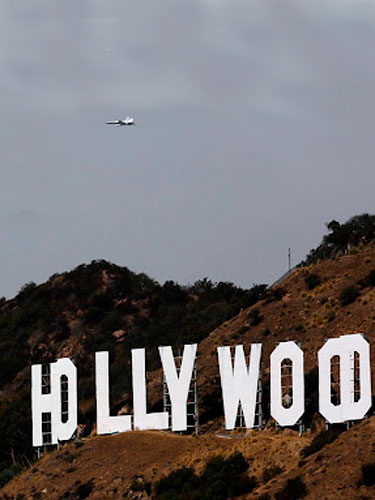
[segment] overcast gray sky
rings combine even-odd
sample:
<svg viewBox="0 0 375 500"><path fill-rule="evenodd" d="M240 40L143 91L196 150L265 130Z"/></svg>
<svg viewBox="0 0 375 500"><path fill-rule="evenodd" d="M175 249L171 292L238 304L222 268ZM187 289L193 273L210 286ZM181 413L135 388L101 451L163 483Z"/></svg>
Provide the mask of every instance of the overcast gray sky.
<svg viewBox="0 0 375 500"><path fill-rule="evenodd" d="M0 146L1 158L0 181L0 295L13 296L26 281L44 282L51 274L67 270L100 257L160 280L173 279L185 284L205 276L249 287L254 283L275 281L287 268L287 249L291 246L294 265L321 241L325 222L335 218L341 221L361 212L375 213L374 123L375 111L375 2L355 0L159 0L16 0L0 0ZM137 120L137 127L108 127L104 121L129 115Z"/></svg>

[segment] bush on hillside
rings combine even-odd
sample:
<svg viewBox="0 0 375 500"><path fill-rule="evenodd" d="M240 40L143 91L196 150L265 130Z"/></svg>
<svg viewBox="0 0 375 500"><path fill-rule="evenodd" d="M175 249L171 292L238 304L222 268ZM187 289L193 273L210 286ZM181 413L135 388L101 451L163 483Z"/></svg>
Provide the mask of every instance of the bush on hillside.
<svg viewBox="0 0 375 500"><path fill-rule="evenodd" d="M272 302L281 300L284 295L286 294L286 290L283 287L279 286L276 288L268 288L264 293L264 297L266 301L266 303L270 303Z"/></svg>
<svg viewBox="0 0 375 500"><path fill-rule="evenodd" d="M88 497L91 493L94 488L94 484L91 480L87 482L79 485L76 492L77 492L78 498L83 499Z"/></svg>
<svg viewBox="0 0 375 500"><path fill-rule="evenodd" d="M19 392L12 400L2 402L0 406L0 440L1 444L0 453L0 469L10 468L14 472L15 469L11 467L12 461L22 466L27 466L36 453L32 446L31 412L30 405L30 381L27 379L26 384L27 388L23 392Z"/></svg>
<svg viewBox="0 0 375 500"><path fill-rule="evenodd" d="M313 289L321 284L321 280L319 276L315 273L311 273L305 277L305 283L307 287L309 290L313 290Z"/></svg>
<svg viewBox="0 0 375 500"><path fill-rule="evenodd" d="M254 308L249 314L249 317L251 325L254 326L258 325L263 319L258 308Z"/></svg>
<svg viewBox="0 0 375 500"><path fill-rule="evenodd" d="M194 472L192 468L183 467L174 471L173 471L167 476L159 480L155 487L156 497L160 499L165 498L183 498L183 496L197 489L199 485L199 479Z"/></svg>
<svg viewBox="0 0 375 500"><path fill-rule="evenodd" d="M273 465L269 467L264 469L262 473L262 478L264 483L266 483L278 475L283 472L283 469L280 467L276 465Z"/></svg>
<svg viewBox="0 0 375 500"><path fill-rule="evenodd" d="M249 326L243 325L245 326L240 327L237 333L239 334L237 335L242 335L249 331Z"/></svg>
<svg viewBox="0 0 375 500"><path fill-rule="evenodd" d="M30 356L28 343L26 341L23 337L24 335L22 331L18 331L19 335L5 343L0 343L0 379L3 384L10 382L14 377L30 363Z"/></svg>
<svg viewBox="0 0 375 500"><path fill-rule="evenodd" d="M297 500L306 496L307 492L306 486L301 478L298 476L292 479L288 479L283 489L279 490L275 495L275 500Z"/></svg>
<svg viewBox="0 0 375 500"><path fill-rule="evenodd" d="M1 488L18 474L22 471L22 466L18 463L14 463L16 464L12 464L9 468L6 468L0 471L0 488Z"/></svg>
<svg viewBox="0 0 375 500"><path fill-rule="evenodd" d="M359 284L360 288L373 287L375 286L375 270L371 270L364 279L358 281L358 286Z"/></svg>
<svg viewBox="0 0 375 500"><path fill-rule="evenodd" d="M371 464L367 464L363 465L361 469L362 475L362 481L365 486L374 486L375 484L375 464L373 463Z"/></svg>
<svg viewBox="0 0 375 500"><path fill-rule="evenodd" d="M31 294L37 287L36 283L32 281L25 283L21 288L17 296L18 300L23 299Z"/></svg>
<svg viewBox="0 0 375 500"><path fill-rule="evenodd" d="M173 471L167 476L161 479L155 486L155 498L162 500L184 500L187 498L205 500L224 500L248 493L255 487L255 480L247 476L248 463L240 452L236 452L226 459L221 456L217 456L212 458L208 461L204 470L200 475L196 475L192 469L184 467L180 469Z"/></svg>
<svg viewBox="0 0 375 500"><path fill-rule="evenodd" d="M321 450L322 448L331 443L343 432L344 428L340 427L332 427L327 430L324 430L315 436L310 444L302 450L302 454L305 458Z"/></svg>
<svg viewBox="0 0 375 500"><path fill-rule="evenodd" d="M342 306L345 306L350 304L354 302L359 296L359 292L357 287L353 285L348 285L348 286L344 288L341 292L339 296L339 300Z"/></svg>

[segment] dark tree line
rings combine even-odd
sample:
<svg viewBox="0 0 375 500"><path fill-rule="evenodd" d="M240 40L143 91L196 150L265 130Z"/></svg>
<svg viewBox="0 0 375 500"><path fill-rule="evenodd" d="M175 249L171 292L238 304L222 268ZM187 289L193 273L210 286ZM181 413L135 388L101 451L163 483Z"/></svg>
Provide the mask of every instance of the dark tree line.
<svg viewBox="0 0 375 500"><path fill-rule="evenodd" d="M333 257L339 252L347 253L351 247L361 244L366 244L375 240L375 216L365 213L360 215L354 216L346 222L342 224L335 220L330 221L326 226L329 232L324 236L320 245L309 253L302 265L309 265L315 263L320 259L321 260Z"/></svg>

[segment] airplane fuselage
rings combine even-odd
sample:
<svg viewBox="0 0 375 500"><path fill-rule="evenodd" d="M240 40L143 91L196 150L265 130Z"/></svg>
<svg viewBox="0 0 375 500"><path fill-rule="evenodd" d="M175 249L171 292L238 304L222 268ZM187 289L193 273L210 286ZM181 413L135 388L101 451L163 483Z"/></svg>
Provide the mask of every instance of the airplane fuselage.
<svg viewBox="0 0 375 500"><path fill-rule="evenodd" d="M109 125L124 126L130 126L135 125L135 123L134 119L130 117L127 117L123 120L119 120L109 121L105 123Z"/></svg>

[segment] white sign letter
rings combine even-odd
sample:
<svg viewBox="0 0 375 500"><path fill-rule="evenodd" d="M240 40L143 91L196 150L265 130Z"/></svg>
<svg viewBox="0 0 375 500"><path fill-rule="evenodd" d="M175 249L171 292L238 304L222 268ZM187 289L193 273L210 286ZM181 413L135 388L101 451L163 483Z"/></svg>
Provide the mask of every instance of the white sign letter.
<svg viewBox="0 0 375 500"><path fill-rule="evenodd" d="M50 393L42 393L42 364L32 365L31 370L32 423L33 433L33 446L43 446L42 419L42 415L47 413L51 415L50 422L51 429L45 433L50 435L50 439L47 444L57 444L59 440L69 440L77 428L77 369L69 358L62 358L50 364ZM63 409L62 398L62 394L63 384L67 399L63 401L65 406Z"/></svg>
<svg viewBox="0 0 375 500"><path fill-rule="evenodd" d="M328 422L333 423L339 423L351 420L357 420L363 418L371 406L371 382L370 359L370 348L369 343L365 340L361 334L351 334L328 340L318 353L319 365L319 411ZM337 406L333 404L331 398L331 359L335 356L339 356L340 362L340 366L339 370L340 376L340 402ZM355 399L355 380L356 376L355 363L356 352L357 354L359 380L356 381L360 386L359 397L357 401Z"/></svg>
<svg viewBox="0 0 375 500"><path fill-rule="evenodd" d="M227 430L234 429L235 426L239 403L241 404L247 428L252 428L254 424L256 400L260 367L261 354L262 344L251 344L250 362L248 367L246 363L243 346L241 345L235 347L234 369L232 365L231 351L229 346L217 348L218 352L219 363L225 418L225 426Z"/></svg>
<svg viewBox="0 0 375 500"><path fill-rule="evenodd" d="M131 431L131 416L127 415L114 416L110 416L109 380L109 371L108 352L104 351L95 353L95 365L96 387L97 422L97 434L109 434L118 432Z"/></svg>
<svg viewBox="0 0 375 500"><path fill-rule="evenodd" d="M132 349L132 371L133 393L134 421L134 429L142 430L155 429L168 429L168 412L153 413L147 414L147 394L146 385L145 362L145 349L141 349Z"/></svg>
<svg viewBox="0 0 375 500"><path fill-rule="evenodd" d="M281 342L273 351L270 358L271 372L270 384L271 416L282 426L291 426L295 425L304 412L305 401L304 398L304 369L303 352L294 341ZM282 387L290 386L290 393L282 394ZM288 366L282 368L282 361L287 360Z"/></svg>
<svg viewBox="0 0 375 500"><path fill-rule="evenodd" d="M197 344L185 345L184 348L181 367L178 375L175 364L171 346L159 347L160 356L166 382L171 402L172 412L172 431L183 431L187 429L187 401L197 349Z"/></svg>

